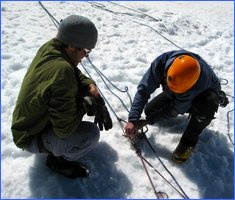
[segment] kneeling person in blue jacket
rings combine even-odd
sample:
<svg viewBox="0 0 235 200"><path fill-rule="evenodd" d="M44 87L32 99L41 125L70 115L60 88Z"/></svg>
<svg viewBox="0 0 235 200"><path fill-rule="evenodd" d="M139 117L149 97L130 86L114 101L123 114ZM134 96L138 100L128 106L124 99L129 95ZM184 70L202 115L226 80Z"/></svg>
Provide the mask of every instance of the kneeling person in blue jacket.
<svg viewBox="0 0 235 200"><path fill-rule="evenodd" d="M148 70L143 77L138 86L128 118L128 122L125 127L126 134L129 136L136 134L137 130L148 124L152 125L161 121L176 117L180 114L189 113L190 119L178 145L173 153L172 158L176 162L181 163L187 160L190 156L199 139L199 136L205 128L209 125L218 109L219 104L224 107L228 104L228 100L225 94L221 89L220 81L211 68L199 55L185 50L180 50L178 51L172 51L164 53L155 59ZM163 91L149 102L150 96L161 85ZM143 109L146 116L146 120L140 120Z"/></svg>

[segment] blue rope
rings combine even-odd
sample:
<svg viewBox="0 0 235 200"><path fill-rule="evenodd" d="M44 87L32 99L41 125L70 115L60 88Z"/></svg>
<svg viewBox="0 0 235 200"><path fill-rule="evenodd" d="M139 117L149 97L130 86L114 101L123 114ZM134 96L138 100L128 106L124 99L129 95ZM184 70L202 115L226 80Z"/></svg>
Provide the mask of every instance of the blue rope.
<svg viewBox="0 0 235 200"><path fill-rule="evenodd" d="M119 88L112 83L96 66L92 63L89 57L87 57L87 59L96 72L100 77L104 83L106 87L113 95L117 97L122 104L125 109L126 109L128 113L129 111L129 110L121 98L112 91L107 84L106 81L116 89L120 92L123 93L127 93L130 103L131 106L132 104L132 100L128 90L129 90L127 86L124 87L124 90L119 89Z"/></svg>
<svg viewBox="0 0 235 200"><path fill-rule="evenodd" d="M105 98L104 94L103 94L98 86L96 86L99 92L104 99L108 105L109 107L112 111L116 117L118 120L119 118L114 110L107 99ZM86 68L82 62L81 63L81 64L83 68L91 79L92 79L92 76L91 75ZM109 91L111 91L116 97L117 95L113 93L110 89L101 75L99 73L99 77L100 75L102 79Z"/></svg>
<svg viewBox="0 0 235 200"><path fill-rule="evenodd" d="M59 23L60 24L54 17L46 8L41 2L40 0L39 3L40 5L48 15L58 30L59 27Z"/></svg>
<svg viewBox="0 0 235 200"><path fill-rule="evenodd" d="M231 137L230 132L230 128L229 115L231 112L234 112L234 109L230 110L227 112L227 123L228 121L227 126L227 134L229 138L229 139L234 147L234 143Z"/></svg>

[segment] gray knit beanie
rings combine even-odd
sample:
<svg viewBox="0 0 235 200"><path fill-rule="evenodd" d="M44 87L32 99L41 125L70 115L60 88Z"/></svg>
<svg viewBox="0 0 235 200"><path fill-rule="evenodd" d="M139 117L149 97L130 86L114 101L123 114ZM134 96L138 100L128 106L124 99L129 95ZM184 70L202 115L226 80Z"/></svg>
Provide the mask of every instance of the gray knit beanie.
<svg viewBox="0 0 235 200"><path fill-rule="evenodd" d="M56 38L63 43L68 45L72 44L79 48L85 48L90 50L94 48L96 44L98 36L98 32L93 22L92 22L87 18L82 16L76 15L72 15L62 20L62 21L59 26L58 32Z"/></svg>

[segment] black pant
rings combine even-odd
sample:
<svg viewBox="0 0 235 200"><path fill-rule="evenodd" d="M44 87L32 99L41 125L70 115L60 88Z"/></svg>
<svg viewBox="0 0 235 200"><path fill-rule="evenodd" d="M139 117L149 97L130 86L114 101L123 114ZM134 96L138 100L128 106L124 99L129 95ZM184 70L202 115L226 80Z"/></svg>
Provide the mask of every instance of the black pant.
<svg viewBox="0 0 235 200"><path fill-rule="evenodd" d="M199 136L202 132L210 123L214 117L215 112L218 110L219 98L217 94L211 89L209 89L200 94L193 100L192 105L189 111L190 116L190 120L187 127L184 132L180 141L183 145L194 146L198 143ZM146 118L149 120L151 124L177 116L172 105L172 98L167 95L163 92L162 92L146 105L145 110Z"/></svg>

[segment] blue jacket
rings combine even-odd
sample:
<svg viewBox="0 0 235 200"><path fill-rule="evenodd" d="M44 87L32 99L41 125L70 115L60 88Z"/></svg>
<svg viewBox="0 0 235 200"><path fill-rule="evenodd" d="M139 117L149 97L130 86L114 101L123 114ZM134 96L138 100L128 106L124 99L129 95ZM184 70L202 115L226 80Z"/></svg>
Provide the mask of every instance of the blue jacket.
<svg viewBox="0 0 235 200"><path fill-rule="evenodd" d="M172 99L172 106L174 110L178 114L183 114L189 111L192 105L192 102L194 98L204 91L208 89L214 89L218 93L221 89L220 81L211 68L200 56L194 53L183 50L173 51L167 52L163 54L158 57L152 62L150 67L144 75L137 88L137 92L135 95L134 99L129 115L129 121L138 121L140 118L143 110L149 99L151 94L158 88L162 86L163 91ZM199 78L195 85L191 89L186 92L182 94L177 94L170 91L166 83L166 78L167 72L170 66L175 58L182 54L186 54L191 56L198 60L200 64L201 68L201 73Z"/></svg>

